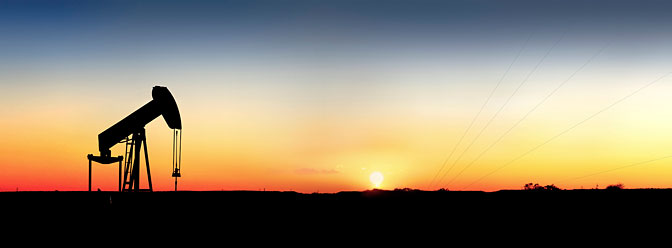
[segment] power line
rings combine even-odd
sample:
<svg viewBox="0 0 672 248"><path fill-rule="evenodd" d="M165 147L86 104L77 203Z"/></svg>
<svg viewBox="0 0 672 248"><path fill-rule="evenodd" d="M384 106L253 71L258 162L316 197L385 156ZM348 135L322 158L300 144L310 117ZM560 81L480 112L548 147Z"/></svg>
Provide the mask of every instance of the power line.
<svg viewBox="0 0 672 248"><path fill-rule="evenodd" d="M672 157L672 155L668 155L666 156L657 158L639 162L615 168L590 174L583 176L573 178L560 181L559 181L553 184L556 184L560 182L571 181L589 177L597 175L614 171L626 168L632 167L649 163L665 159L670 158Z"/></svg>
<svg viewBox="0 0 672 248"><path fill-rule="evenodd" d="M450 159L466 135L470 130L475 122L491 99L494 94L510 71L512 67L518 59L527 45L532 35L529 35L512 61L507 68L505 72L502 76L498 81L496 85L490 93L485 101L477 113L471 121L469 125L460 138L452 150L449 155L444 161L440 169L435 175L429 185L430 189L437 177L445 167L447 163ZM448 170L452 169L452 167Z"/></svg>
<svg viewBox="0 0 672 248"><path fill-rule="evenodd" d="M593 118L632 96L666 77L672 73L672 72L668 72L662 76L650 82L627 95L593 114L581 121L573 125L559 133L542 143L536 146L524 153L506 163L489 173L483 176L465 187L463 188L467 188L487 177L506 167L511 164L520 159L535 151L543 146L573 129L582 124Z"/></svg>
<svg viewBox="0 0 672 248"><path fill-rule="evenodd" d="M465 167L454 177L446 184L448 185L458 178L461 174L465 171L477 161L492 148L497 144L507 135L522 122L533 112L540 106L544 103L552 96L562 87L568 82L579 72L594 60L598 56L599 56L608 45L607 43L601 48L565 80L561 83L540 101L512 126L500 136L483 151Z"/></svg>
<svg viewBox="0 0 672 248"><path fill-rule="evenodd" d="M448 171L446 171L438 182L439 184L445 177L455 166L459 161L480 137L489 126L494 120L508 104L511 100L534 73L547 57L564 37L565 33L550 47L550 48L528 74L525 78L512 93L496 112L488 121L471 142L462 152L453 163Z"/></svg>

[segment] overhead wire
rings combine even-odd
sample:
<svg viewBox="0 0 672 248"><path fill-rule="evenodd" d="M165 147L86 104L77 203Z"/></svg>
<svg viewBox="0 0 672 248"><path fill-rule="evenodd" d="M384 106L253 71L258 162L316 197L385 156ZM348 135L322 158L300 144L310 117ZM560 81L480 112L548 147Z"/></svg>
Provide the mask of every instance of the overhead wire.
<svg viewBox="0 0 672 248"><path fill-rule="evenodd" d="M494 88L490 92L486 100L481 106L478 112L473 118L468 126L462 134L458 141L455 145L450 153L444 161L438 172L435 175L428 186L430 189L438 176L443 170L447 164L447 162L451 159L457 148L461 143L467 134L471 129L476 121L483 111L485 107L490 101L492 97L510 71L512 67L516 62L526 47L532 35L530 34L521 47L515 56L513 60L509 65L502 76L498 81Z"/></svg>
<svg viewBox="0 0 672 248"><path fill-rule="evenodd" d="M580 125L590 120L596 116L608 110L614 106L624 101L643 90L647 88L655 83L672 74L672 72L668 72L662 76L646 84L602 109L596 112L584 119L567 128L543 142L534 147L518 156L492 171L479 178L463 188L467 188L479 182L485 178L512 164L522 158L535 151L545 145L575 128Z"/></svg>
<svg viewBox="0 0 672 248"><path fill-rule="evenodd" d="M484 155L489 151L522 122L532 113L540 106L544 103L569 81L574 78L577 73L581 71L597 57L603 52L608 45L608 43L604 45L584 63L576 70L566 79L562 82L548 94L531 109L512 126L501 135L466 166L455 176L446 184L449 185L454 181Z"/></svg>
<svg viewBox="0 0 672 248"><path fill-rule="evenodd" d="M555 183L553 184L556 184L562 182L571 181L581 179L598 175L610 172L627 168L636 166L650 163L669 158L672 158L672 155L668 155L661 157L657 158L638 162L615 168L610 169L578 177L562 180Z"/></svg>
<svg viewBox="0 0 672 248"><path fill-rule="evenodd" d="M542 57L533 68L526 76L517 87L499 108L496 112L488 121L485 126L483 126L479 132L467 147L462 152L456 159L453 163L448 171L444 173L442 177L439 179L438 184L442 181L457 164L464 155L473 145L480 137L484 132L492 123L501 112L508 104L512 98L516 95L529 79L537 70L539 67L545 60L548 56L555 48L564 37L566 33L563 33Z"/></svg>

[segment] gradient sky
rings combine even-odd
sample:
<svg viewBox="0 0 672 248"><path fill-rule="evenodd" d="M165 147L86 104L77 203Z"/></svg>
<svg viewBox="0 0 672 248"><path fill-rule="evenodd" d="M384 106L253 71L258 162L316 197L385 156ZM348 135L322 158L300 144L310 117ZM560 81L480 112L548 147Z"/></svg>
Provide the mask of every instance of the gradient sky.
<svg viewBox="0 0 672 248"><path fill-rule="evenodd" d="M636 90L672 71L672 3L665 1L287 1L0 1L0 130L0 191L27 190L87 190L87 154L97 152L97 135L150 100L152 85L166 85L177 99L184 125L181 190L293 190L303 192L329 192L370 189L369 174L378 170L385 176L381 188L459 189L480 190L516 189L529 182L555 184L562 188L600 187L621 182L627 187L672 187L672 157L592 176L588 175L672 154L672 75L640 91ZM155 190L171 190L171 132L161 118L146 126ZM93 189L116 190L116 170L113 166L95 165ZM443 164L502 76L503 80L443 170L455 164L442 181L429 186ZM594 55L598 54L481 158L465 169L476 157ZM585 119L591 118L511 164L505 164ZM480 132L522 82L526 82L479 137ZM637 93L602 112L598 112L632 93ZM123 147L113 148L113 154L123 155Z"/></svg>

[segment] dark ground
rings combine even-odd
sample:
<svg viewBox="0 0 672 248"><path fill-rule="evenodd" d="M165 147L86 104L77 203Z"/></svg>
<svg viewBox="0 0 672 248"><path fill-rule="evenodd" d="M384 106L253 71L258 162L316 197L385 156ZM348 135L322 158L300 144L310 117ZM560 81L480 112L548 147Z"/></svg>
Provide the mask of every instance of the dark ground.
<svg viewBox="0 0 672 248"><path fill-rule="evenodd" d="M438 191L385 191L343 192L332 194L305 194L293 192L225 191L140 192L136 193L104 192L0 192L0 210L3 229L12 231L3 233L6 238L15 234L57 232L59 237L82 237L92 234L104 237L104 243L117 234L139 235L148 240L189 242L203 239L206 244L222 239L252 242L292 244L300 240L305 244L317 239L319 247L333 243L354 244L365 238L375 242L382 239L392 244L404 239L415 248L449 240L460 240L477 244L498 243L539 245L534 240L543 240L543 246L560 242L571 245L587 238L598 244L604 240L616 242L622 238L648 236L667 237L672 217L672 189L625 189L620 190L502 191L492 192ZM270 238L269 234L282 237L282 241Z"/></svg>
<svg viewBox="0 0 672 248"><path fill-rule="evenodd" d="M327 246L333 242L349 244L359 243L361 239L377 242L381 240L392 243L402 240L411 241L412 247L420 247L447 240L460 240L478 244L495 243L543 245L580 242L586 237L598 244L604 240L617 241L638 234L655 235L657 230L667 236L672 209L672 189L627 189L621 190L504 191L490 192L434 191L385 191L343 192L332 194L305 194L293 192L229 191L199 192L195 191L122 193L118 192L0 192L0 209L4 231L4 237L15 237L11 234L55 232L71 236L55 235L65 240L76 240L91 233L104 237L98 244L103 244L122 234L138 235L149 240L188 242L202 239L226 243L230 239L247 242L292 244L299 241L306 243L318 240L317 246ZM269 234L276 234L281 240L270 238ZM543 243L535 243L534 239L543 239Z"/></svg>
<svg viewBox="0 0 672 248"><path fill-rule="evenodd" d="M68 215L75 217L87 214L98 216L112 216L122 214L149 216L174 216L178 220L192 217L197 218L252 219L274 218L311 221L322 218L335 220L373 218L419 221L445 219L456 221L499 219L535 221L543 218L564 221L571 219L578 221L586 218L597 219L611 219L615 216L660 217L672 211L672 189L627 189L623 190L587 190L475 192L463 191L386 191L342 192L331 194L305 194L293 192L231 191L200 191L124 193L116 192L0 192L0 210L5 213L28 214L32 216L49 216L54 217Z"/></svg>

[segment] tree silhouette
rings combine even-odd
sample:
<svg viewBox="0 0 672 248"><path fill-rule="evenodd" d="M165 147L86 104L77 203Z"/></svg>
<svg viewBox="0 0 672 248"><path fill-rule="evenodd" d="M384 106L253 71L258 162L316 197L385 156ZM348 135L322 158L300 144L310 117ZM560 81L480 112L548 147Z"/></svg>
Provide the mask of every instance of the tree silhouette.
<svg viewBox="0 0 672 248"><path fill-rule="evenodd" d="M528 183L524 185L523 189L526 190L535 190L540 191L544 190L549 191L553 191L562 190L553 184L544 186L542 186L537 183Z"/></svg>
<svg viewBox="0 0 672 248"><path fill-rule="evenodd" d="M539 184L535 183L528 183L524 185L524 190L537 190L542 188Z"/></svg>

